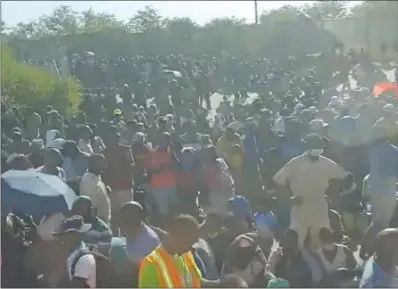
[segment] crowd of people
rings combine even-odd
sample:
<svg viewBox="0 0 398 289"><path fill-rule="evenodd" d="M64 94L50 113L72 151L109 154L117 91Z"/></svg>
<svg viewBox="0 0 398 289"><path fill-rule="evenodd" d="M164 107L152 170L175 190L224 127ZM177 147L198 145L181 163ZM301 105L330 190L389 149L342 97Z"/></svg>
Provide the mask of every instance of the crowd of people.
<svg viewBox="0 0 398 289"><path fill-rule="evenodd" d="M72 55L66 66L85 88L79 114L63 115L49 105L42 111L33 107L15 108L2 101L2 172L10 170L31 170L57 176L74 190L76 198L68 214L58 213L42 216L28 216L22 212L13 211L2 214L2 286L7 287L153 287L157 288L210 287L398 287L398 220L397 199L398 157L398 100L387 93L375 99L371 90L377 81L377 68L362 54L346 56L335 50L317 55L281 60L235 58L230 56L219 59L205 55L199 58L171 55L166 57L140 56L129 59L98 59L94 54ZM359 79L352 70L359 63L366 76ZM45 66L46 60L29 62Z"/></svg>

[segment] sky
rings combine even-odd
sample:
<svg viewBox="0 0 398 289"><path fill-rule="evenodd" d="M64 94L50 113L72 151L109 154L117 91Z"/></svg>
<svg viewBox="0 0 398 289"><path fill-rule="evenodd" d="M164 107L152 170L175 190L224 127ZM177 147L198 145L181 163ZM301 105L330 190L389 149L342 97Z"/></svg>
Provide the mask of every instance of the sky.
<svg viewBox="0 0 398 289"><path fill-rule="evenodd" d="M13 26L20 22L26 22L34 20L45 14L50 14L57 6L64 5L69 5L75 10L81 12L91 8L96 12L105 12L113 14L120 20L126 20L132 17L137 11L142 9L148 5L158 10L159 14L165 17L189 17L201 25L210 21L215 18L236 16L238 18L244 18L249 22L254 22L254 1L1 1L1 14L2 20L9 26ZM258 1L259 16L263 10L270 10L279 8L285 5L299 6L316 1Z"/></svg>

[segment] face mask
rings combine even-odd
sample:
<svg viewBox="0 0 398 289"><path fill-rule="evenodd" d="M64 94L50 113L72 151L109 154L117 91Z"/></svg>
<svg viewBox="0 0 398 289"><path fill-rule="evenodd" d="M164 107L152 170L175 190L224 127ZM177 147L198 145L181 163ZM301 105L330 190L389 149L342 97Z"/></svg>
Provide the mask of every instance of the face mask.
<svg viewBox="0 0 398 289"><path fill-rule="evenodd" d="M236 270L234 273L242 278L249 284L253 284L256 279L257 276L265 270L264 266L259 262L260 261L255 260L249 263L244 270Z"/></svg>
<svg viewBox="0 0 398 289"><path fill-rule="evenodd" d="M309 155L315 157L317 157L323 154L324 150L322 149L310 149L309 151Z"/></svg>

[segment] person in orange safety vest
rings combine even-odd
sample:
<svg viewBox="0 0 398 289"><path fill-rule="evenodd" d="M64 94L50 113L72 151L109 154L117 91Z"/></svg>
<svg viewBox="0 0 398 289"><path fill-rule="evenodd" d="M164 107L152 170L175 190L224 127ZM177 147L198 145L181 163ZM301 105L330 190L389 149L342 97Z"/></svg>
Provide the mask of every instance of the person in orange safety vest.
<svg viewBox="0 0 398 289"><path fill-rule="evenodd" d="M198 222L192 217L188 215L180 215L174 219L168 228L168 233L161 245L158 247L140 263L139 272L139 288L189 288L212 287L220 287L220 280L212 281L204 280L191 252L191 248L197 241L200 235L200 228Z"/></svg>

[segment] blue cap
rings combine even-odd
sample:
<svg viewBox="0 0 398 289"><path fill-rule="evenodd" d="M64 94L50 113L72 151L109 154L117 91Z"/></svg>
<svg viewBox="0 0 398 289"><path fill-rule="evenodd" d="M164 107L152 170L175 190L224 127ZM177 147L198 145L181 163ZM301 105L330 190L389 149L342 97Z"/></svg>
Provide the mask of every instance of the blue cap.
<svg viewBox="0 0 398 289"><path fill-rule="evenodd" d="M249 201L243 196L241 195L236 195L234 196L228 200L228 214L231 216L241 219L251 218L252 217L252 213Z"/></svg>

